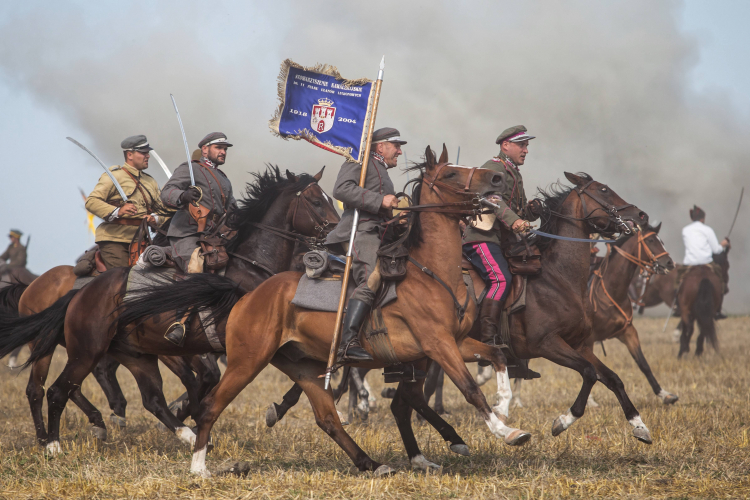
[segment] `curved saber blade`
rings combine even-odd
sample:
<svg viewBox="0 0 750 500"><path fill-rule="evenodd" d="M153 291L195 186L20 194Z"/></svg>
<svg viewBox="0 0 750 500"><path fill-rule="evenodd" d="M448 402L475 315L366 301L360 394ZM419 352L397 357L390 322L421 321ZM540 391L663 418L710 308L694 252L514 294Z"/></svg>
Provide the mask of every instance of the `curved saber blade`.
<svg viewBox="0 0 750 500"><path fill-rule="evenodd" d="M150 155L153 156L162 168L167 176L168 179L170 179L172 174L168 168L165 163L153 148L150 152Z"/></svg>
<svg viewBox="0 0 750 500"><path fill-rule="evenodd" d="M194 176L193 172L191 155L185 133L183 124L178 110L174 96L171 93L170 96L174 107L181 130L187 158L187 162L191 180L191 186L195 186Z"/></svg>
<svg viewBox="0 0 750 500"><path fill-rule="evenodd" d="M744 187L742 187L742 188L738 204L734 218L732 224L728 233L726 237L727 239L730 236L736 221L741 205L744 193Z"/></svg>
<svg viewBox="0 0 750 500"><path fill-rule="evenodd" d="M70 137L65 138L70 141L85 151L93 157L101 166L104 170L107 175L109 176L124 202L129 202L128 198L123 189L116 179L114 177L110 171L100 159L92 152L80 143L74 139Z"/></svg>

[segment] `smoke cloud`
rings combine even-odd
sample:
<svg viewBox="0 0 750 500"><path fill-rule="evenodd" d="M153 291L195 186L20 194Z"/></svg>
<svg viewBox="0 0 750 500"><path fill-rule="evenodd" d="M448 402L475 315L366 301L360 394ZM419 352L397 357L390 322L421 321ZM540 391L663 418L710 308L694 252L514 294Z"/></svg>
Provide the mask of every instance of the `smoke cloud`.
<svg viewBox="0 0 750 500"><path fill-rule="evenodd" d="M192 148L208 132L220 130L235 144L225 169L239 192L251 173L270 161L293 171L317 172L324 163L329 166L322 185L330 191L340 159L306 144L272 137L266 125L277 104L276 78L281 61L288 57L305 66L323 62L336 65L346 78L375 77L381 56L386 55L386 71L377 125L397 127L408 141L405 150L409 160L418 160L427 145L439 150L445 141L453 161L460 145L462 164L478 166L498 152L494 140L505 127L524 123L535 136L523 173L529 192L562 178L564 171L585 171L663 222L662 236L677 262L684 258L680 229L689 222L688 210L694 203L702 207L720 239L728 232L742 184L750 187L750 169L743 166L750 152L750 125L721 94L695 93L687 81L698 60L698 41L680 30L681 3L640 1L604 2L593 0L514 2L402 2L383 0L377 3L309 2L185 2L136 3L126 9L106 2L93 9L45 3L6 13L0 31L0 75L7 84L29 93L36 102L91 138L93 149L113 162L120 161L119 142L128 135L144 133L172 168L184 160L184 150L169 96L176 95ZM725 310L747 313L750 298L747 217L744 209L732 235L730 292L725 301ZM90 189L100 174L81 153L62 142L48 147L59 148L62 162ZM33 192L50 197L55 189L35 179ZM153 165L150 171L162 183L165 177ZM26 225L43 227L43 220L26 221ZM396 186L406 181L404 173L396 174ZM65 245L84 247L73 239Z"/></svg>

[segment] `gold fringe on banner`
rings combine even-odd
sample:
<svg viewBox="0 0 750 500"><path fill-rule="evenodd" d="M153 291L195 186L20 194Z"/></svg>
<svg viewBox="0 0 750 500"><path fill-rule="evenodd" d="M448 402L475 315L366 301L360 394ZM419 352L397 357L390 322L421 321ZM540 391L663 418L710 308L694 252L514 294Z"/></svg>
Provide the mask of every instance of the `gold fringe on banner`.
<svg viewBox="0 0 750 500"><path fill-rule="evenodd" d="M302 129L295 132L296 135L281 135L279 128L280 120L285 104L285 93L289 72L292 67L306 71L332 76L345 86L362 86L373 81L365 78L350 80L343 77L335 66L319 63L311 67L305 67L296 63L289 58L282 62L280 72L277 78L277 91L279 104L273 116L268 124L272 134L285 140L291 139L296 140L305 140L322 148L343 156L352 161L360 161L351 156L352 149L334 145L329 141L322 142L309 129ZM368 107L366 123L368 123L372 110L372 102L374 94L374 87L371 87L368 99ZM367 127L364 125L359 150L361 154L365 146Z"/></svg>

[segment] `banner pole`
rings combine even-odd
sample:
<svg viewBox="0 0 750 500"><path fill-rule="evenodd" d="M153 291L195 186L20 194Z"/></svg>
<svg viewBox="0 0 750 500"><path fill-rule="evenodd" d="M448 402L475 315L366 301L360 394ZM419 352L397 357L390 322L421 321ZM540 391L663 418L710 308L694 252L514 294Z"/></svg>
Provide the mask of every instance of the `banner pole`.
<svg viewBox="0 0 750 500"><path fill-rule="evenodd" d="M340 342L344 309L349 279L350 272L352 265L352 255L355 237L358 225L359 214L359 210L355 209L346 257L346 262L342 282L342 287L339 300L334 330L325 377L324 389L328 390L330 383L333 367L336 362L338 347ZM384 71L384 55L381 60L377 79L375 85L375 89L370 120L368 125L368 129L359 183L359 187L364 187L367 173L368 164L371 148L371 143L380 95Z"/></svg>

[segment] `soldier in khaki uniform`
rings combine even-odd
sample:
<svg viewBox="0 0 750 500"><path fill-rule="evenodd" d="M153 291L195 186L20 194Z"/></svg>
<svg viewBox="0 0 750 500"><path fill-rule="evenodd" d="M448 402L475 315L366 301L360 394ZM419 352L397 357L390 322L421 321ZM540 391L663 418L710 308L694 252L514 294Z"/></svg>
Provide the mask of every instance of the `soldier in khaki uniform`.
<svg viewBox="0 0 750 500"><path fill-rule="evenodd" d="M15 229L11 229L9 233L9 238L11 242L7 249L0 256L0 277L12 268L25 268L27 259L26 248L21 244L20 239L22 235L22 231Z"/></svg>
<svg viewBox="0 0 750 500"><path fill-rule="evenodd" d="M160 200L160 192L157 182L143 171L148 168L150 146L147 139L143 134L126 138L121 144L125 164L111 167L110 171L128 196L128 202L123 204L123 200L109 176L102 174L96 186L86 200L86 209L104 221L97 227L95 240L99 247L103 261L107 268L128 266L129 246L143 218L153 218L152 212L164 210Z"/></svg>
<svg viewBox="0 0 750 500"><path fill-rule="evenodd" d="M503 175L504 181L500 189L488 199L500 207L495 212L468 226L464 234L463 252L478 271L489 288L480 313L481 342L495 346L503 303L510 289L511 276L507 262L501 250L500 231L501 225L517 233L527 232L530 226L529 222L537 218L528 207L521 174L519 167L524 164L529 141L535 137L528 134L526 127L521 125L505 129L495 141L502 147L499 154L488 161L481 167L499 172Z"/></svg>

